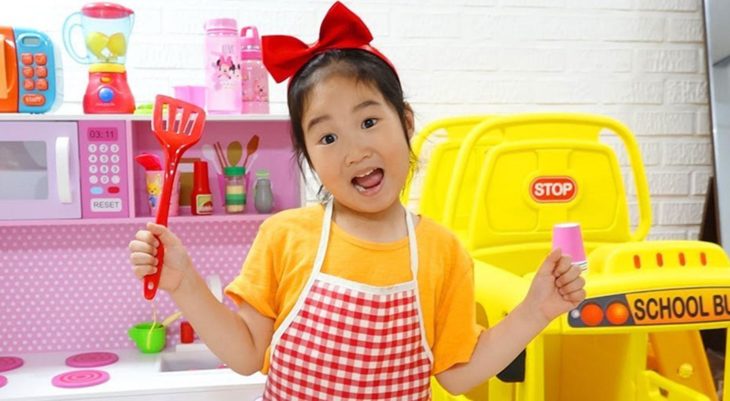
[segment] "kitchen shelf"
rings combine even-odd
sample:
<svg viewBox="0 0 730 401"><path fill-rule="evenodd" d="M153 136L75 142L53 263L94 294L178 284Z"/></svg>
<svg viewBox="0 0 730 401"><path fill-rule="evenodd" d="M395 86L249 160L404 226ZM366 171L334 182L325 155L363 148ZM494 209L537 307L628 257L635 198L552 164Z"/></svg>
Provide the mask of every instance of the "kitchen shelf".
<svg viewBox="0 0 730 401"><path fill-rule="evenodd" d="M121 114L80 114L72 115L50 114L5 113L0 113L0 121L151 121L153 115ZM206 114L206 122L226 121L237 122L259 122L282 121L289 121L289 116L284 114Z"/></svg>
<svg viewBox="0 0 730 401"><path fill-rule="evenodd" d="M5 141L5 153L14 152L19 155L15 163L20 166L38 164L44 167L36 173L27 167L10 177L9 188L17 188L18 195L4 198L0 202L4 209L0 214L0 227L68 225L84 225L88 223L73 221L80 216L90 224L126 224L122 217L135 218L149 214L147 188L144 170L133 158L142 153L154 154L163 159L164 155L150 124L151 115L108 114L102 115L0 114L0 151ZM203 150L207 147L213 152L213 145L220 146L224 157L233 157L231 145L237 141L239 153L233 163L247 162L246 190L252 198L257 170L267 170L277 199L277 210L299 207L303 202L301 179L292 151L289 120L287 116L267 114L238 115L213 115L207 118L203 135L200 141L186 151L179 165L181 206L189 206L194 162L200 160L208 161L208 177L213 196L213 215L226 215L223 203L225 192L221 158ZM70 138L68 171L64 172L55 160L60 147L54 137ZM18 143L36 150L48 164L37 162L23 151L17 151ZM26 176L33 172L34 185L43 185L45 169L48 188L35 194L38 189L31 185L25 185ZM70 200L59 201L60 188L73 195ZM249 153L246 147L254 137L259 138L256 148ZM250 203L245 210L246 215L258 214ZM115 160L107 155L112 152L118 154ZM65 181L58 181L58 177L70 177ZM63 187L55 187L57 182L65 183ZM43 142L46 146L35 146ZM161 189L153 186L152 191Z"/></svg>
<svg viewBox="0 0 730 401"><path fill-rule="evenodd" d="M34 220L6 220L0 221L0 228L5 227L28 226L72 226L120 224L128 224L143 225L147 222L154 222L155 218L152 215L147 217L121 218L74 219ZM218 215L196 216L189 215L185 216L170 216L168 220L168 224L183 223L199 223L203 224L207 223L226 222L261 222L273 214L227 214L225 215Z"/></svg>

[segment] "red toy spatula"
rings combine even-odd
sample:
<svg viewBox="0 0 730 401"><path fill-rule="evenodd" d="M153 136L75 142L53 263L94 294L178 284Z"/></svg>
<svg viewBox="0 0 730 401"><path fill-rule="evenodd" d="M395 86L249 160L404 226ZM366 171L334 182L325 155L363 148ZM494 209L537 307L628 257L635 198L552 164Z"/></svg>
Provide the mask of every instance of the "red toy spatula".
<svg viewBox="0 0 730 401"><path fill-rule="evenodd" d="M165 177L159 206L156 217L156 223L167 227L171 195L173 182L179 162L184 152L200 140L204 126L206 114L203 109L195 105L162 95L158 95L155 100L152 123L153 131L163 149L165 156ZM157 250L158 265L156 273L144 276L144 297L149 300L154 298L158 288L164 260L164 247L161 242Z"/></svg>

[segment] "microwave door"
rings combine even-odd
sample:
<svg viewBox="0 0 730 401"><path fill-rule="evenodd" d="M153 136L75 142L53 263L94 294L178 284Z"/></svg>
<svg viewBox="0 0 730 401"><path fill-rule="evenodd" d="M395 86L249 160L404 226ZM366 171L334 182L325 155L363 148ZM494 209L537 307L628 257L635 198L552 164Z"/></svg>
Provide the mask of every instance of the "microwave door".
<svg viewBox="0 0 730 401"><path fill-rule="evenodd" d="M0 220L47 219L68 219L81 217L79 182L78 137L76 123L57 122L26 122L22 123L0 123Z"/></svg>
<svg viewBox="0 0 730 401"><path fill-rule="evenodd" d="M0 26L0 112L8 112L13 113L18 112L18 90L17 86L18 76L17 72L18 68L13 30L9 27Z"/></svg>
<svg viewBox="0 0 730 401"><path fill-rule="evenodd" d="M6 71L5 48L5 36L0 32L0 99L6 99L8 92L8 75Z"/></svg>

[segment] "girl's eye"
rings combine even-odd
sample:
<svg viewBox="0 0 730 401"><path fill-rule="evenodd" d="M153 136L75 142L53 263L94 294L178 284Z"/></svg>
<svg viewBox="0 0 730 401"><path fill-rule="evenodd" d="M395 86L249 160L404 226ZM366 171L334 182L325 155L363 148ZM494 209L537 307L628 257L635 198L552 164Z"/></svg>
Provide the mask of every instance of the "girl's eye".
<svg viewBox="0 0 730 401"><path fill-rule="evenodd" d="M373 118L367 118L369 119L365 119L362 123L361 126L363 129L367 129L372 127L376 124L377 120Z"/></svg>
<svg viewBox="0 0 730 401"><path fill-rule="evenodd" d="M325 135L320 139L320 143L325 144L330 144L336 141L336 136L333 134L328 134L326 135Z"/></svg>

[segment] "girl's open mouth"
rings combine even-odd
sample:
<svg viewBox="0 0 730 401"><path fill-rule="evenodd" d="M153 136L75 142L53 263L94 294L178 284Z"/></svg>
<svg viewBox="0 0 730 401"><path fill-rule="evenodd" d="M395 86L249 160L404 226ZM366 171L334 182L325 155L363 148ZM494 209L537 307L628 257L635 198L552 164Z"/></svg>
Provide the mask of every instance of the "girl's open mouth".
<svg viewBox="0 0 730 401"><path fill-rule="evenodd" d="M379 189L383 181L384 175L384 171L380 168L375 168L365 173L354 177L351 181L359 193L367 195L374 193Z"/></svg>

